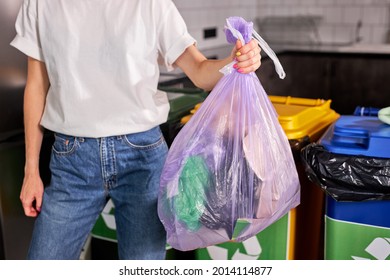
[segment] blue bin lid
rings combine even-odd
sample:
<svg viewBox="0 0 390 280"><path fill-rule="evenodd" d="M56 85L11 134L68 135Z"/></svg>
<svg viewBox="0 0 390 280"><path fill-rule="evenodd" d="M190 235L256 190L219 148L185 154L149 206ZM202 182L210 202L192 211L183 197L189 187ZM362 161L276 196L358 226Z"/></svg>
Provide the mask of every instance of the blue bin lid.
<svg viewBox="0 0 390 280"><path fill-rule="evenodd" d="M384 158L390 158L390 126L380 121L377 117L365 116L358 116L342 115L324 134L318 142L329 151L335 153L349 155L359 155Z"/></svg>
<svg viewBox="0 0 390 280"><path fill-rule="evenodd" d="M378 200L356 201L335 201L332 197L328 196L326 198L326 215L331 218L339 220L363 224L383 227L390 228L390 219L387 213L389 213L390 209L390 200Z"/></svg>

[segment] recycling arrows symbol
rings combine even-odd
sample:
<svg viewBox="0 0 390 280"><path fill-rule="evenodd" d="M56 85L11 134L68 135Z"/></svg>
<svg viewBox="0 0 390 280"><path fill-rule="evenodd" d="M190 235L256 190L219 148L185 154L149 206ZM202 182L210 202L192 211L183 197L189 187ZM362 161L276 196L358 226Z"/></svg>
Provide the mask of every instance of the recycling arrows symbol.
<svg viewBox="0 0 390 280"><path fill-rule="evenodd" d="M114 209L114 205L111 199L107 202L107 203L102 212L101 215L107 227L112 230L116 230L115 216L110 212Z"/></svg>
<svg viewBox="0 0 390 280"><path fill-rule="evenodd" d="M390 238L375 238L368 246L365 250L367 252L376 259L379 260L386 260L390 255ZM354 256L350 256L355 260L370 260L367 258L360 257Z"/></svg>
<svg viewBox="0 0 390 280"><path fill-rule="evenodd" d="M262 250L260 243L255 235L252 237L242 242L243 245L246 251L246 254L239 252L239 249L237 248L233 255L231 259L234 260L256 260L260 257ZM211 259L218 260L228 260L228 254L229 250L228 249L217 246L208 246L207 250L211 258Z"/></svg>

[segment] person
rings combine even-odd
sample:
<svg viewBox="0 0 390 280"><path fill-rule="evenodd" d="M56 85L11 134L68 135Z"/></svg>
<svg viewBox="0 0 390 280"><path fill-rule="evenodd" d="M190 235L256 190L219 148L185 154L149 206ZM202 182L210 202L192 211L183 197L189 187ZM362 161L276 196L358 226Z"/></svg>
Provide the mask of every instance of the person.
<svg viewBox="0 0 390 280"><path fill-rule="evenodd" d="M25 215L36 218L27 259L78 259L83 245L109 197L115 205L115 218L117 229L118 255L120 259L165 259L166 234L157 214L157 200L160 175L168 149L159 126L167 120L169 104L166 94L157 90L159 75L159 64L163 63L169 70L179 67L199 87L210 91L223 75L217 71L235 59L235 69L244 74L254 71L261 66L260 48L254 40L243 46L238 41L230 56L219 60L209 60L197 49L195 40L189 33L182 17L171 0L95 1L63 0L24 0L16 22L16 36L10 44L28 56L27 79L24 96L24 112L26 151L25 174L20 196ZM55 137L50 162L51 177L50 184L44 188L39 172L39 154L45 130L52 131Z"/></svg>

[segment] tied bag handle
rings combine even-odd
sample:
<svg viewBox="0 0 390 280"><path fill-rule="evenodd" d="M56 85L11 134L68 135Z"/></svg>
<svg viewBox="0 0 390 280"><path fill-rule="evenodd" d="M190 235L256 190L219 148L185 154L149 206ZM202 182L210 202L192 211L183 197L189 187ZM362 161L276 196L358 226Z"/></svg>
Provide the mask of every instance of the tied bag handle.
<svg viewBox="0 0 390 280"><path fill-rule="evenodd" d="M254 30L252 32L252 38L253 38L257 41L260 46L273 61L275 66L275 69L281 79L284 79L286 75L282 66L279 60L274 52L265 40ZM230 30L234 37L235 37L241 41L242 45L245 45L245 41L241 33L230 24L229 20L227 20L227 28ZM230 68L236 63L232 62L219 71L225 74L233 72ZM224 68L229 68L229 71L228 69Z"/></svg>

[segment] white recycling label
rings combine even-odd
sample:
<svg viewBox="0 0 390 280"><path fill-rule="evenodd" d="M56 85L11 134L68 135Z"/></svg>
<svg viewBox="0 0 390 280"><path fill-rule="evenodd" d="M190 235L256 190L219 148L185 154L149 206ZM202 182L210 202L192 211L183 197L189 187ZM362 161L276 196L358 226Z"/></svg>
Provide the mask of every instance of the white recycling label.
<svg viewBox="0 0 390 280"><path fill-rule="evenodd" d="M107 203L102 212L101 215L106 225L109 229L116 230L115 216L111 214L111 210L114 209L114 205L111 199L107 202Z"/></svg>
<svg viewBox="0 0 390 280"><path fill-rule="evenodd" d="M260 256L262 252L262 249L260 243L255 235L252 237L242 242L243 245L246 252L247 253L241 253L238 248L237 248L232 257L232 260L257 260ZM217 245L213 246L211 246L207 247L207 250L211 259L218 260L228 260L228 254L229 250L225 248L223 248Z"/></svg>
<svg viewBox="0 0 390 280"><path fill-rule="evenodd" d="M379 238L376 238L369 244L365 250L368 253L375 259L378 260L386 260L390 255L390 238L383 238L377 237ZM369 260L368 258L364 258L356 256L350 256L355 260Z"/></svg>

